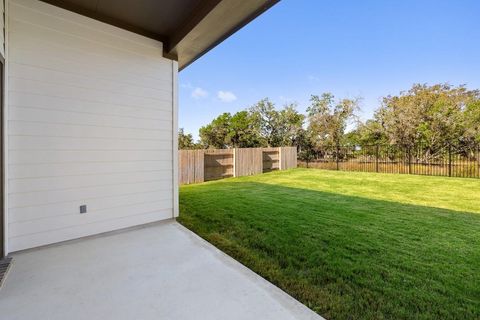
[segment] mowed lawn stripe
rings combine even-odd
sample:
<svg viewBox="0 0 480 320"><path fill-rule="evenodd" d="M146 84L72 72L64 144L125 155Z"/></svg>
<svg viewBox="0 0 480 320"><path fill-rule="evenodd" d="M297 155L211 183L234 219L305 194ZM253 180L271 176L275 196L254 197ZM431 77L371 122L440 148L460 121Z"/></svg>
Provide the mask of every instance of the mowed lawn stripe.
<svg viewBox="0 0 480 320"><path fill-rule="evenodd" d="M326 318L337 319L378 319L387 318L448 319L480 317L480 180L384 174L326 171L313 169L295 169L255 176L229 179L195 185L182 186L180 192L180 222L198 234L286 291Z"/></svg>

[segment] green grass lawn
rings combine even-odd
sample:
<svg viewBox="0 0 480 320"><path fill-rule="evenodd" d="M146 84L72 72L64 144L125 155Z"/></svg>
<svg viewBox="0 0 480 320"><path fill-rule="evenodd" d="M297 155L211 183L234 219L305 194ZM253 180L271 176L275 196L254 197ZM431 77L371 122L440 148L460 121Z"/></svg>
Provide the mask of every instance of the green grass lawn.
<svg viewBox="0 0 480 320"><path fill-rule="evenodd" d="M328 171L313 169L295 169L248 177L234 178L194 185L182 186L180 190L180 222L187 227L328 319L480 319L480 180L384 174Z"/></svg>

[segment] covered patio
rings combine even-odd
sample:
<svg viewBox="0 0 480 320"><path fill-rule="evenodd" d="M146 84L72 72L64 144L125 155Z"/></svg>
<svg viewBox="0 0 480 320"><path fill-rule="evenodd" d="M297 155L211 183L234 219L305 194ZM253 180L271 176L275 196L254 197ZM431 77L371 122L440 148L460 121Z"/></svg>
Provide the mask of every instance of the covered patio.
<svg viewBox="0 0 480 320"><path fill-rule="evenodd" d="M0 320L55 319L319 319L316 314L279 289L176 223L178 215L178 72L274 5L279 0L164 0L117 0L6 0L0 2L0 130L2 134L0 153L0 280L6 279L0 291Z"/></svg>
<svg viewBox="0 0 480 320"><path fill-rule="evenodd" d="M10 320L22 319L144 319L294 319L322 319L318 315L281 290L172 220L135 228L30 250L13 254L14 265L0 293L0 313Z"/></svg>

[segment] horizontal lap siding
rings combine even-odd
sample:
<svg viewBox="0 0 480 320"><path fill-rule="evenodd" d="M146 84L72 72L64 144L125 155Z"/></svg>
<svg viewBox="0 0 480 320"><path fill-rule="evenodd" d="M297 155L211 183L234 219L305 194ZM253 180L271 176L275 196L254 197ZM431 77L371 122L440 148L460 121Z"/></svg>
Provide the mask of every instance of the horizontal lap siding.
<svg viewBox="0 0 480 320"><path fill-rule="evenodd" d="M11 0L9 4L8 27L9 38L8 81L8 191L9 250L14 251L173 217L173 174L172 137L173 100L172 61L162 58L162 44L157 42L34 0ZM87 214L79 214L79 206L85 204L89 207Z"/></svg>
<svg viewBox="0 0 480 320"><path fill-rule="evenodd" d="M3 0L0 0L0 55L1 53L2 57L5 57L5 14L4 16L5 10L5 4Z"/></svg>
<svg viewBox="0 0 480 320"><path fill-rule="evenodd" d="M5 57L5 38L4 29L5 25L4 16L5 9L4 4L4 0L0 0L0 52L1 56Z"/></svg>

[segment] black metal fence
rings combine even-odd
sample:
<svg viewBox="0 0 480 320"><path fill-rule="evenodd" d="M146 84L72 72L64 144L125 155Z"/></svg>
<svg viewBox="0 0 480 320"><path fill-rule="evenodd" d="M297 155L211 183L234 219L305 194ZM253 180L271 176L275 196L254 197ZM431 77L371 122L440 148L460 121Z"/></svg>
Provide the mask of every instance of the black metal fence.
<svg viewBox="0 0 480 320"><path fill-rule="evenodd" d="M326 147L317 151L314 160L308 162L300 161L299 165L315 168L335 170L372 172L406 174L458 177L475 178L480 178L480 147L478 146L472 148L451 146L439 147L435 148L423 146L409 147L401 147L397 145L365 145L363 146L354 146Z"/></svg>

